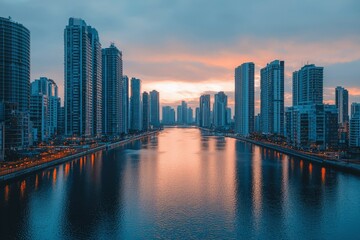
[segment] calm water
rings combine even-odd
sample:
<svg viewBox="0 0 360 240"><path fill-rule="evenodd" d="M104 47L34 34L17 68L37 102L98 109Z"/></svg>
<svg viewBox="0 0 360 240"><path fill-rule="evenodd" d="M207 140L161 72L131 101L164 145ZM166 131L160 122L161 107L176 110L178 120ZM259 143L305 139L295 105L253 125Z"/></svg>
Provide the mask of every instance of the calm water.
<svg viewBox="0 0 360 240"><path fill-rule="evenodd" d="M167 129L157 136L134 142L124 147L92 155L52 168L0 186L0 239L79 239L83 238L100 239L238 239L360 239L360 177L328 169L232 139L226 139L218 137L202 137L198 129Z"/></svg>

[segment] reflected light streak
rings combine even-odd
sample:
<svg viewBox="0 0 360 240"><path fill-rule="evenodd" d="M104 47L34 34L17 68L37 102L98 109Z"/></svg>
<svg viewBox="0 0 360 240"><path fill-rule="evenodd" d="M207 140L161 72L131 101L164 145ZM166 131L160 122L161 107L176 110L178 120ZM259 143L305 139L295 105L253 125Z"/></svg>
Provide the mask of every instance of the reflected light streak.
<svg viewBox="0 0 360 240"><path fill-rule="evenodd" d="M322 166L321 173L321 178L322 184L324 184L326 180L326 169L323 167Z"/></svg>
<svg viewBox="0 0 360 240"><path fill-rule="evenodd" d="M254 154L252 166L252 190L254 209L255 217L256 227L259 227L260 218L261 214L262 202L262 180L261 159L259 147L254 149Z"/></svg>
<svg viewBox="0 0 360 240"><path fill-rule="evenodd" d="M36 174L35 183L35 190L39 189L38 188L39 181L38 178L38 174Z"/></svg>
<svg viewBox="0 0 360 240"><path fill-rule="evenodd" d="M7 202L9 197L9 187L10 186L6 185L4 190L4 194L5 202Z"/></svg>
<svg viewBox="0 0 360 240"><path fill-rule="evenodd" d="M26 182L27 181L23 180L20 185L20 195L22 199L24 196L25 191L26 187Z"/></svg>
<svg viewBox="0 0 360 240"><path fill-rule="evenodd" d="M53 180L52 178L53 182L53 185L55 185L57 178L57 170L58 169L54 168L53 173Z"/></svg>
<svg viewBox="0 0 360 240"><path fill-rule="evenodd" d="M64 168L65 172L65 178L69 175L70 165L69 163L66 163L64 167L65 169Z"/></svg>

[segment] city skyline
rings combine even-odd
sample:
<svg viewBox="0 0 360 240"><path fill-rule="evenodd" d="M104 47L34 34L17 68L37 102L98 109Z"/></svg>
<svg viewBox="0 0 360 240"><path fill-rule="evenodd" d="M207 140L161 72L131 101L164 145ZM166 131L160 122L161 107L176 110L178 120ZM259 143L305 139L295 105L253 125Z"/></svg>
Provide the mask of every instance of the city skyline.
<svg viewBox="0 0 360 240"><path fill-rule="evenodd" d="M259 21L254 21L253 17L244 12L241 20L234 12L243 2L228 2L220 7L212 4L205 7L201 4L186 2L165 4L161 2L151 3L133 3L127 2L117 5L108 1L103 3L78 2L76 8L65 10L68 2L59 2L49 5L39 1L4 1L0 13L1 17L11 16L14 21L24 24L31 32L31 80L44 76L54 79L59 87L59 96L64 100L63 52L62 33L68 17L79 17L98 30L101 44L106 47L113 41L124 54L124 75L136 76L144 80L143 89L148 92L156 88L161 94L160 103L176 107L183 98L193 109L197 104L197 99L202 94L212 94L223 90L229 97L229 106L233 108L234 101L233 68L244 62L251 61L255 63L255 113L259 112L260 69L275 59L282 59L286 62L285 73L285 106L291 106L291 73L309 62L324 67L324 103L334 103L335 95L333 89L339 85L349 90L349 102L360 102L360 87L355 84L359 79L357 71L360 67L360 47L358 43L360 34L353 30L360 23L357 17L358 1L346 1L330 4L303 2L299 3L277 2L296 12L289 11L280 16L269 16L265 11L266 7L278 11L275 7L267 4L247 3L246 7L257 8L258 13L264 13ZM262 26L263 20L270 17L276 22L275 27ZM298 16L302 9L307 9L311 3L311 10L307 11L306 19ZM203 18L197 18L196 24L189 24L188 19L199 14ZM115 9L102 16L101 7ZM175 11L178 17L173 19L167 15ZM30 17L24 10L38 13ZM223 16L228 16L220 21L215 20ZM144 12L145 7L153 9ZM147 36L145 41L141 36ZM53 54L43 54L49 51Z"/></svg>

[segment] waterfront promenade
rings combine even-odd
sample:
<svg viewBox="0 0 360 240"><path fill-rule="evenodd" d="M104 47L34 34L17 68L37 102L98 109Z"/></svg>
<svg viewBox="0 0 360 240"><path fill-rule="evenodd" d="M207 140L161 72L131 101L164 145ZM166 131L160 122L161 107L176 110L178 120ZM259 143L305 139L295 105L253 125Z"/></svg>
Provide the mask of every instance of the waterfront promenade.
<svg viewBox="0 0 360 240"><path fill-rule="evenodd" d="M0 171L0 182L12 179L33 172L50 167L72 160L78 158L100 151L115 148L133 141L156 134L161 130L156 130L150 132L142 133L137 135L131 136L125 139L116 142L106 143L107 142L101 143L94 147L86 148L78 152L73 151L69 150L66 154L61 154L57 153L56 155L62 157L47 158L40 160L28 162L27 164L20 162L13 167L4 169L3 167Z"/></svg>
<svg viewBox="0 0 360 240"><path fill-rule="evenodd" d="M273 150L282 153L308 161L317 163L326 166L332 167L341 170L354 173L356 174L360 174L360 164L346 160L328 158L328 157L308 152L292 149L273 143L255 140L249 138L238 136L240 135L229 133L215 132L215 131L203 128L198 128L201 130L206 132L210 134L233 138L241 141L250 143L264 148Z"/></svg>

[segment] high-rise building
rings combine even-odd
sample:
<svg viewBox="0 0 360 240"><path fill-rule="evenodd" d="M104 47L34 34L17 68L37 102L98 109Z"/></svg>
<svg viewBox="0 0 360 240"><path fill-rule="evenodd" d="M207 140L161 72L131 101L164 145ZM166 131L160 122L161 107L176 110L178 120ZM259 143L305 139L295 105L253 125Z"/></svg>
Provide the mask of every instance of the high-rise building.
<svg viewBox="0 0 360 240"><path fill-rule="evenodd" d="M231 124L232 120L232 113L231 108L227 107L229 108L226 108L226 124L229 125Z"/></svg>
<svg viewBox="0 0 360 240"><path fill-rule="evenodd" d="M181 123L186 125L187 124L188 116L188 109L187 104L184 100L183 102L182 100L181 105L182 112L181 117L182 115Z"/></svg>
<svg viewBox="0 0 360 240"><path fill-rule="evenodd" d="M49 110L48 103L49 103L47 95L41 94L31 94L30 101L30 119L32 123L32 138L35 143L38 143L43 142L48 140L50 136L49 137L50 134L48 130L48 116Z"/></svg>
<svg viewBox="0 0 360 240"><path fill-rule="evenodd" d="M195 112L195 122L197 126L200 126L200 108L198 107L196 107Z"/></svg>
<svg viewBox="0 0 360 240"><path fill-rule="evenodd" d="M293 106L301 105L314 104L323 104L323 67L317 67L313 64L309 64L311 65L306 65L297 71L293 72Z"/></svg>
<svg viewBox="0 0 360 240"><path fill-rule="evenodd" d="M58 114L60 103L60 99L58 96L58 88L55 82L51 79L44 77L42 77L31 83L30 111L30 119L33 123L33 132L37 133L32 136L37 138L33 140L37 142L45 141L52 137L56 135L58 131Z"/></svg>
<svg viewBox="0 0 360 240"><path fill-rule="evenodd" d="M125 132L126 133L128 133L128 131L130 128L130 113L129 108L130 110L129 99L129 79L127 76L123 76L123 89L122 87L123 93L123 105L122 110L123 120L123 124Z"/></svg>
<svg viewBox="0 0 360 240"><path fill-rule="evenodd" d="M349 121L349 116L348 112L349 108L348 101L349 101L348 96L348 92L345 88L338 86L335 90L335 103L338 110L338 122L339 124L343 124Z"/></svg>
<svg viewBox="0 0 360 240"><path fill-rule="evenodd" d="M64 31L65 69L65 134L69 136L87 137L94 136L100 136L102 132L102 96L101 49L97 32L94 28L87 26L84 20L70 17L69 22Z"/></svg>
<svg viewBox="0 0 360 240"><path fill-rule="evenodd" d="M351 108L350 130L350 132L349 143L350 147L360 147L360 103L352 103Z"/></svg>
<svg viewBox="0 0 360 240"><path fill-rule="evenodd" d="M345 88L339 86L335 88L335 103L338 110L338 128L339 144L342 146L346 147L348 146L349 138L349 116L348 112L349 108L349 102L348 104L349 99L348 92Z"/></svg>
<svg viewBox="0 0 360 240"><path fill-rule="evenodd" d="M183 124L183 116L182 105L178 105L180 106L177 106L177 124L179 124L179 125Z"/></svg>
<svg viewBox="0 0 360 240"><path fill-rule="evenodd" d="M122 64L122 52L112 43L109 48L102 49L102 96L103 124L102 129L104 135L111 136L118 135L125 132L125 118L123 109L124 107L123 87Z"/></svg>
<svg viewBox="0 0 360 240"><path fill-rule="evenodd" d="M213 113L214 125L215 127L220 128L224 127L228 124L227 117L227 97L225 93L221 91L216 94L215 93L214 100Z"/></svg>
<svg viewBox="0 0 360 240"><path fill-rule="evenodd" d="M191 107L188 108L188 111L187 116L188 114L187 118L188 116L187 123L188 124L192 124L193 122L193 111Z"/></svg>
<svg viewBox="0 0 360 240"><path fill-rule="evenodd" d="M90 40L92 55L91 63L92 65L92 92L93 90L92 96L92 103L93 113L92 111L93 125L92 136L97 137L101 137L103 132L102 131L102 125L103 127L102 121L103 117L102 104L103 95L102 94L102 85L103 81L102 76L102 50L98 33L96 29L88 26L88 32Z"/></svg>
<svg viewBox="0 0 360 240"><path fill-rule="evenodd" d="M175 111L172 107L168 106L163 106L162 109L162 123L165 125L171 125L175 124Z"/></svg>
<svg viewBox="0 0 360 240"><path fill-rule="evenodd" d="M142 97L142 115L143 113L142 122L142 130L147 131L150 129L150 97L148 93L147 92L143 92Z"/></svg>
<svg viewBox="0 0 360 240"><path fill-rule="evenodd" d="M161 127L160 126L160 109L159 94L160 93L155 90L154 90L150 92L150 125L151 125L155 128Z"/></svg>
<svg viewBox="0 0 360 240"><path fill-rule="evenodd" d="M261 69L261 77L260 81L261 95L261 109L260 107L261 115L260 121L261 127L261 132L268 134L284 135L284 61L275 60L267 65L265 68Z"/></svg>
<svg viewBox="0 0 360 240"><path fill-rule="evenodd" d="M130 122L131 124L130 129L134 131L141 131L142 129L142 110L141 89L141 80L136 78L132 78L131 81L131 101L130 106L131 104L130 111L131 117Z"/></svg>
<svg viewBox="0 0 360 240"><path fill-rule="evenodd" d="M335 105L319 104L308 104L306 105L300 105L293 107L287 108L286 115L286 132L287 142L291 145L296 147L305 149L314 148L321 150L332 148L336 148L338 145L338 137L336 133L337 131L337 109Z"/></svg>
<svg viewBox="0 0 360 240"><path fill-rule="evenodd" d="M241 135L246 136L250 135L254 130L254 77L254 63L250 62L241 65L235 69L235 132Z"/></svg>
<svg viewBox="0 0 360 240"><path fill-rule="evenodd" d="M4 118L3 125L5 144L5 150L26 148L29 144L29 138L30 134L29 121L30 91L30 31L21 24L13 21L9 18L4 18L0 17L0 103Z"/></svg>
<svg viewBox="0 0 360 240"><path fill-rule="evenodd" d="M201 95L199 103L200 115L200 127L209 128L211 125L211 118L210 99L210 95L208 94L204 94L206 95Z"/></svg>

